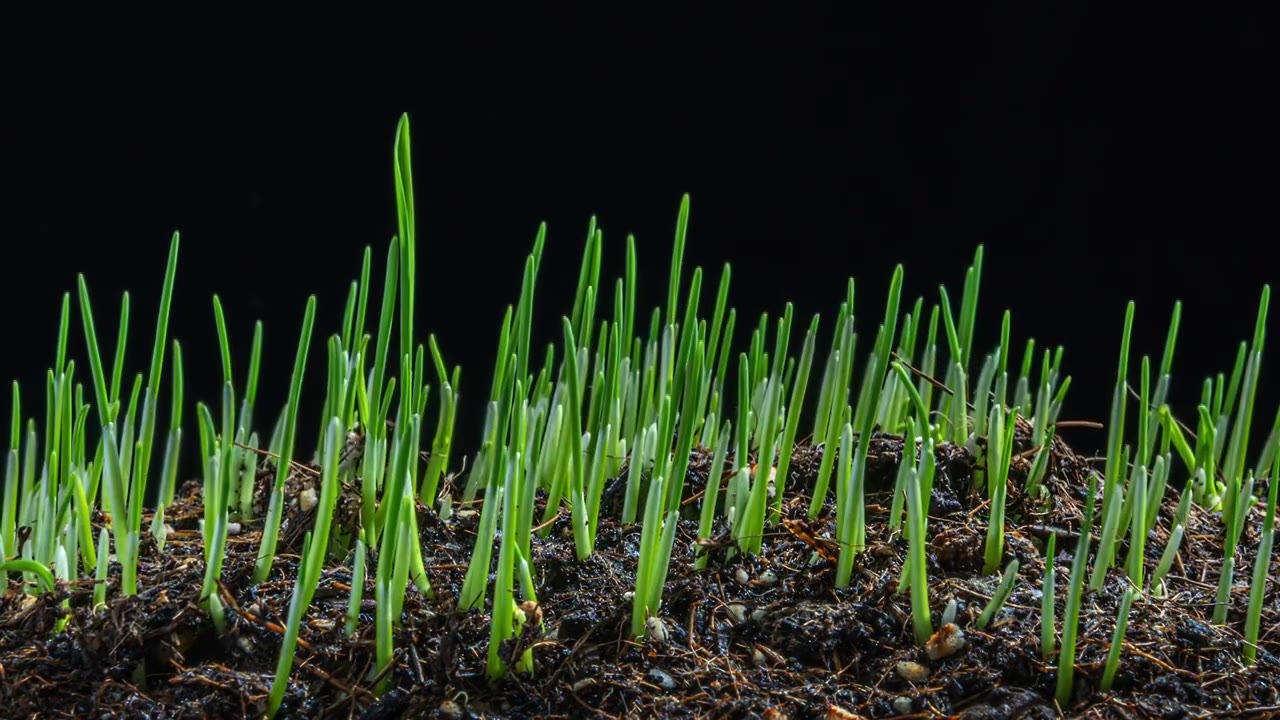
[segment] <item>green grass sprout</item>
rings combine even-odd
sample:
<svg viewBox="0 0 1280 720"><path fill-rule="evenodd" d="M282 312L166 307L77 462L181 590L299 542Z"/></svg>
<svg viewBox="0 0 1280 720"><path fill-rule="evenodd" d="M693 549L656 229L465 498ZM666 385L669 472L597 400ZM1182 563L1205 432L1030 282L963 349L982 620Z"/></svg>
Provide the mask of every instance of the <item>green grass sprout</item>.
<svg viewBox="0 0 1280 720"><path fill-rule="evenodd" d="M1221 467L1225 483L1223 518L1225 522L1223 561L1221 568L1218 597L1214 608L1213 621L1218 624L1225 623L1230 606L1230 592L1233 581L1237 547L1243 528L1243 521L1252 497L1252 477L1245 478L1245 456L1253 413L1265 333L1265 325L1269 301L1269 287L1264 287L1259 304L1253 338L1244 372L1242 401L1237 408L1237 415L1232 427L1225 463ZM1232 382L1234 388L1241 365L1238 359ZM1231 413L1229 404L1220 418ZM1228 391L1228 398L1235 398L1234 391Z"/></svg>
<svg viewBox="0 0 1280 720"><path fill-rule="evenodd" d="M1056 583L1056 546L1057 534L1050 534L1044 556L1044 572L1042 580L1041 613L1041 656L1046 659L1052 656L1056 644L1055 621L1056 609L1055 605Z"/></svg>
<svg viewBox="0 0 1280 720"><path fill-rule="evenodd" d="M1246 664L1252 665L1257 662L1258 641L1261 616L1275 538L1275 518L1277 503L1277 490L1280 486L1280 455L1275 455L1271 469L1265 515L1255 559L1249 592L1249 599L1244 627L1244 640L1242 646L1243 658Z"/></svg>
<svg viewBox="0 0 1280 720"><path fill-rule="evenodd" d="M664 479L658 476L651 482L644 518L634 593L632 599L632 612L631 635L635 638L642 638L648 635L649 619L657 616L660 609L662 591L670 564L671 553L678 521L677 511L663 512Z"/></svg>
<svg viewBox="0 0 1280 720"><path fill-rule="evenodd" d="M1084 518L1071 567L1067 596L1062 621L1062 638L1058 657L1055 698L1061 709L1069 706L1074 686L1074 675L1080 610L1084 592L1090 545L1093 528L1095 499L1099 478L1096 473L1091 473L1089 486L1087 490Z"/></svg>
<svg viewBox="0 0 1280 720"><path fill-rule="evenodd" d="M908 578L911 593L912 621L917 643L923 646L928 642L934 631L931 620L929 601L926 551L927 537L927 509L921 494L919 471L914 467L909 470L906 485L908 513L908 561L903 575ZM922 456L932 454L932 447L930 442L921 451ZM908 420L908 437L914 437L912 424ZM845 436L849 436L852 430L847 430Z"/></svg>
<svg viewBox="0 0 1280 720"><path fill-rule="evenodd" d="M994 573L1003 559L1005 512L1009 469L1013 448L1016 425L1003 407L997 404L992 407L987 452L988 494L990 502L990 516L984 556L984 574ZM1010 415L1017 415L1015 409Z"/></svg>
<svg viewBox="0 0 1280 720"><path fill-rule="evenodd" d="M1116 615L1115 627L1100 683L1100 688L1104 693L1111 690L1118 667L1123 647L1123 642L1128 622L1130 609L1135 595L1135 589L1131 587L1125 591Z"/></svg>
<svg viewBox="0 0 1280 720"><path fill-rule="evenodd" d="M289 674L294 662L294 654L302 623L302 619L316 592L325 558L328 552L328 539L331 527L331 520L338 493L337 469L340 459L339 454L344 435L339 417L331 417L325 437L321 464L322 472L319 504L317 509L314 530L307 533L302 561L296 579L290 603L285 635L278 658L276 672L270 692L269 715L273 718L280 709L288 684Z"/></svg>
<svg viewBox="0 0 1280 720"><path fill-rule="evenodd" d="M1017 559L1012 559L1004 571L1002 578L992 597L980 615L975 626L980 630L985 630L1007 600L1016 581L1019 564Z"/></svg>
<svg viewBox="0 0 1280 720"><path fill-rule="evenodd" d="M276 545L284 508L284 485L290 472L302 382L305 371L316 308L316 300L314 295L308 298L297 350L286 411L282 445L278 452L275 479L271 491L261 544L254 570L254 581L260 583L266 581L274 562Z"/></svg>

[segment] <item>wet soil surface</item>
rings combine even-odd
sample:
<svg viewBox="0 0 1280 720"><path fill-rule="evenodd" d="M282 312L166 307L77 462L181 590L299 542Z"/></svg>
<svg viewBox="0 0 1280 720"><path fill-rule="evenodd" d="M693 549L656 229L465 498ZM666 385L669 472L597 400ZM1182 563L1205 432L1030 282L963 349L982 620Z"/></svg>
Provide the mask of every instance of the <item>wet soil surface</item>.
<svg viewBox="0 0 1280 720"><path fill-rule="evenodd" d="M1030 463L1029 441L1020 431L1010 484L1005 558L1019 560L1018 580L1004 608L983 631L975 626L1000 577L981 573L987 523L986 493L972 493L975 460L963 447L939 446L929 524L929 600L939 635L923 648L913 638L909 593L897 593L907 543L888 525L893 477L904 450L902 439L878 434L870 440L866 548L858 555L850 586L835 590L834 507L829 503L817 521L805 519L823 448L802 444L796 448L780 522L767 524L759 557L728 556L725 542L697 540L697 497L706 486L710 457L696 450L685 487L690 518L680 528L663 597L661 642L634 643L628 636L640 526L601 525L594 555L578 561L565 510L533 544L533 563L543 626L529 625L520 648L532 647L536 672L493 687L485 681L489 612L453 612L474 542L479 507L458 502L448 521L419 506L421 540L434 598L408 589L389 693L374 696L374 583L366 583L362 619L354 636L344 630L353 558L327 566L300 635L284 717L377 718L840 718L1263 717L1280 713L1280 608L1274 583L1266 588L1258 663L1247 667L1241 659L1243 616L1262 512L1256 507L1243 534L1231 612L1225 627L1210 622L1222 553L1219 518L1193 506L1184 543L1161 595L1140 594L1134 603L1112 692L1097 689L1127 578L1114 568L1100 592L1087 592L1082 605L1075 694L1069 708L1055 707L1055 656L1040 656L1040 593L1047 536L1057 534L1057 615L1060 625L1090 464L1056 440L1046 483L1050 500L1037 506L1017 493ZM279 555L267 583L251 583L260 530L250 522L229 538L220 591L227 611L227 631L219 636L198 603L204 571L199 484L189 482L165 517L173 529L162 551L144 535L138 596L119 595L119 565L113 564L106 608L91 609L91 582L60 585L56 593L35 599L12 581L0 601L0 717L261 718L273 677L304 534L313 519L292 502L280 535ZM1146 547L1148 575L1165 547L1179 492L1171 487ZM622 480L608 489L600 516L618 516ZM290 481L290 498L314 482L311 472L298 472ZM358 517L351 509L349 493L334 520ZM954 626L943 626L943 613L954 599ZM694 570L695 553L709 553L706 569Z"/></svg>

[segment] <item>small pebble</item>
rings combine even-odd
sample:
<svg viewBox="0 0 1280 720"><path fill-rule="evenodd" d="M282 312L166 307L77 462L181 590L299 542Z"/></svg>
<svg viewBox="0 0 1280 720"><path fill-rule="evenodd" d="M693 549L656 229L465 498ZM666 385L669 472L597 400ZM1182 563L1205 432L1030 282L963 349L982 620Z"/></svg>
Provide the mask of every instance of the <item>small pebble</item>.
<svg viewBox="0 0 1280 720"><path fill-rule="evenodd" d="M765 586L771 586L777 582L777 574L771 569L766 569L758 575L757 580L758 583Z"/></svg>
<svg viewBox="0 0 1280 720"><path fill-rule="evenodd" d="M924 666L918 663L910 661L902 661L897 663L896 669L899 675L905 680L912 683L920 683L927 679L930 671Z"/></svg>
<svg viewBox="0 0 1280 720"><path fill-rule="evenodd" d="M726 606L726 611L735 624L741 625L745 624L747 616L746 606L740 603L733 603Z"/></svg>
<svg viewBox="0 0 1280 720"><path fill-rule="evenodd" d="M444 700L439 707L440 715L445 718L454 719L462 717L462 709L459 704L452 700Z"/></svg>
<svg viewBox="0 0 1280 720"><path fill-rule="evenodd" d="M318 497L314 488L305 488L299 495L299 503L300 509L304 512L310 512L318 503Z"/></svg>
<svg viewBox="0 0 1280 720"><path fill-rule="evenodd" d="M937 660L949 657L961 650L965 645L966 641L964 633L954 622L944 625L930 637L925 647L926 653L931 660Z"/></svg>
<svg viewBox="0 0 1280 720"><path fill-rule="evenodd" d="M750 576L744 568L738 567L735 572L735 580L741 585L747 585L750 581Z"/></svg>
<svg viewBox="0 0 1280 720"><path fill-rule="evenodd" d="M676 686L675 681L669 674L662 670L657 668L651 668L646 673L646 679L665 690L673 690Z"/></svg>
<svg viewBox="0 0 1280 720"><path fill-rule="evenodd" d="M833 704L829 704L827 708L826 720L863 720L862 716Z"/></svg>
<svg viewBox="0 0 1280 720"><path fill-rule="evenodd" d="M668 637L668 632L665 623L658 617L652 616L646 620L646 628L650 639L660 645L665 643Z"/></svg>
<svg viewBox="0 0 1280 720"><path fill-rule="evenodd" d="M912 704L912 700L908 697L901 696L894 699L892 703L895 711L900 715L906 715L911 713L913 709Z"/></svg>

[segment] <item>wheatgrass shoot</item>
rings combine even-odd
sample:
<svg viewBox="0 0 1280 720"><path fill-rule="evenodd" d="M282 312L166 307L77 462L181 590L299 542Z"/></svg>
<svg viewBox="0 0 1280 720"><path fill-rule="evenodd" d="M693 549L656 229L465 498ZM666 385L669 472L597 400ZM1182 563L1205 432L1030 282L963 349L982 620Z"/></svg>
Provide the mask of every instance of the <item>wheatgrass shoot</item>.
<svg viewBox="0 0 1280 720"><path fill-rule="evenodd" d="M500 501L499 493L502 486L497 484L495 475L506 468L492 461L487 469L486 501L482 505L475 544L459 596L458 609L479 609L483 607L492 555L493 543L496 536ZM498 447L498 460L502 458L501 453L506 448L498 446L497 428L495 424L484 444L485 449ZM489 407L490 417L497 417L496 402L491 401Z"/></svg>
<svg viewBox="0 0 1280 720"><path fill-rule="evenodd" d="M21 417L21 395L19 385L15 380L12 384L10 429L10 445L6 458L3 497L0 506L0 562L7 560L11 551L17 551L16 528L22 422Z"/></svg>
<svg viewBox="0 0 1280 720"><path fill-rule="evenodd" d="M854 465L860 461L854 450L854 433L852 425L848 418L850 413L846 412L841 430L838 449L835 454L837 464L836 471L836 528L837 540L841 543L843 555L844 548L851 544L859 528L856 527L857 519L853 512L853 495L861 489L856 487L856 471ZM904 457L902 466L909 466Z"/></svg>
<svg viewBox="0 0 1280 720"><path fill-rule="evenodd" d="M1115 549L1122 534L1121 519L1125 501L1125 486L1119 481L1108 497L1104 489L1103 523L1096 559L1089 582L1089 589L1096 592L1103 588L1110 565L1107 558L1114 557ZM1128 464L1129 447L1127 445L1121 452L1118 464L1121 468Z"/></svg>
<svg viewBox="0 0 1280 720"><path fill-rule="evenodd" d="M818 415L815 424L814 437L826 448L835 447L840 440L846 403L835 401L846 397L851 378L856 337L853 331L853 319L845 304L839 314L838 331L833 339L833 344L828 357L827 368L820 397ZM830 478L835 459L832 453L824 452L821 459L808 514L810 519L816 518L823 508L828 494Z"/></svg>
<svg viewBox="0 0 1280 720"><path fill-rule="evenodd" d="M1155 569L1149 578L1149 587L1152 593L1158 595L1164 595L1163 579L1172 567L1186 530L1183 524L1179 523L1174 526L1172 531Z"/></svg>
<svg viewBox="0 0 1280 720"><path fill-rule="evenodd" d="M574 333L568 318L563 318L565 353L566 380L568 387L568 424L565 431L569 433L566 445L569 449L570 493L573 532L578 559L583 561L592 551L590 520L587 511L587 503L585 495L585 473L583 451L577 446L582 440L580 370Z"/></svg>
<svg viewBox="0 0 1280 720"><path fill-rule="evenodd" d="M1145 546L1148 530L1146 523L1148 499L1148 484L1146 466L1138 465L1131 479L1129 499L1131 503L1131 509L1129 523L1130 537L1126 568L1127 574L1131 582L1138 587L1142 587L1145 567ZM1160 498L1155 498L1156 503Z"/></svg>
<svg viewBox="0 0 1280 720"><path fill-rule="evenodd" d="M108 578L109 563L110 537L106 528L102 528L98 534L97 555L97 561L94 574L95 581L92 599L92 608L96 612L105 606L105 602Z"/></svg>
<svg viewBox="0 0 1280 720"><path fill-rule="evenodd" d="M210 614L215 626L220 633L224 630L223 608L217 590L217 582L220 576L227 535L228 513L227 508L231 477L234 470L233 456L235 448L231 429L234 423L234 394L231 382L223 385L222 434L217 433L212 415L205 404L197 404L202 439L204 479L202 500L204 508L203 534L206 569L200 599Z"/></svg>
<svg viewBox="0 0 1280 720"><path fill-rule="evenodd" d="M974 403L972 415L973 426L966 442L967 449L977 457L978 439L987 437L988 431L989 410L992 398L992 386L996 370L997 357L992 354L987 354L977 378L977 384L969 391ZM979 469L974 472L974 486L980 492L985 482L985 470Z"/></svg>
<svg viewBox="0 0 1280 720"><path fill-rule="evenodd" d="M628 474L622 519L623 525L630 525L636 521L637 505L641 487L642 472L653 465L656 451L658 428L655 422L647 425L637 427L629 461ZM558 428L562 419L561 406L557 406L557 413L550 427ZM724 446L728 446L729 437L722 437L721 442ZM726 420L726 427L731 424Z"/></svg>
<svg viewBox="0 0 1280 720"><path fill-rule="evenodd" d="M681 410L677 418L679 427L674 426L676 447L674 454L669 454L663 469L664 475L675 480L667 488L668 497L665 502L666 510L678 510L683 494L685 477L687 473L690 454L705 408L707 384L704 379L705 346L702 340L691 341L691 347L685 354L684 366L677 376L685 378L682 384ZM602 489L602 478L596 478L601 483L594 498L592 512L593 544L594 540L595 515L599 504L598 490ZM772 467L772 456L764 455L763 459ZM779 466L783 465L783 459L778 459ZM769 475L772 471L766 471L765 476ZM695 269L695 279L699 273Z"/></svg>
<svg viewBox="0 0 1280 720"><path fill-rule="evenodd" d="M1128 448L1124 446L1125 418L1129 388L1127 380L1128 375L1130 343L1134 318L1135 304L1131 301L1127 306L1121 342L1116 384L1113 391L1103 483L1102 513L1103 535L1098 550L1098 555L1090 582L1090 588L1096 591L1101 588L1106 573L1113 563L1115 555L1115 537L1121 531L1119 514L1123 511L1124 479L1125 471L1128 466Z"/></svg>
<svg viewBox="0 0 1280 720"><path fill-rule="evenodd" d="M898 532L902 530L903 519L907 494L907 486L910 470L914 467L914 463L906 462L904 453L904 461L899 462L896 474L889 517L887 521L889 529L893 532ZM904 574L904 582L906 578Z"/></svg>
<svg viewBox="0 0 1280 720"><path fill-rule="evenodd" d="M777 422L780 414L779 404L782 381L780 377L774 376L767 380L762 390L762 402L759 419L758 435L761 439L758 462L743 509L738 515L735 525L735 532L739 547L744 554L758 554L762 547L769 486L773 469L773 459L776 449Z"/></svg>
<svg viewBox="0 0 1280 720"><path fill-rule="evenodd" d="M184 375L181 346L175 338L173 342L173 354L174 358L172 378L170 421L170 426L166 442L166 448L160 478L160 485L151 530L158 547L162 551L167 533L164 523L164 510L173 502L181 451L183 434L182 416L184 385Z"/></svg>
<svg viewBox="0 0 1280 720"><path fill-rule="evenodd" d="M446 374L444 363L434 336L430 336L429 343L437 370L437 375L440 386L440 402L437 429L432 442L427 468L424 473L418 497L422 505L431 506L435 504L440 482L448 466L452 448L452 437L456 422L458 396L457 390L461 368L455 367L452 377Z"/></svg>
<svg viewBox="0 0 1280 720"><path fill-rule="evenodd" d="M367 550L364 539L364 533L362 529L358 534L353 552L351 583L351 591L349 596L345 628L346 635L351 636L355 634L358 626L362 604L364 588L367 574L366 566Z"/></svg>
<svg viewBox="0 0 1280 720"><path fill-rule="evenodd" d="M1116 615L1115 627L1100 683L1100 689L1104 692L1110 692L1118 668L1130 611L1135 595L1135 588L1131 587L1125 591Z"/></svg>
<svg viewBox="0 0 1280 720"><path fill-rule="evenodd" d="M651 481L642 528L641 543L636 573L635 588L632 600L632 618L631 633L634 638L642 638L647 635L649 618L656 616L660 608L662 591L668 571L679 517L676 511L664 512L663 504L664 490L664 479L660 476Z"/></svg>
<svg viewBox="0 0 1280 720"><path fill-rule="evenodd" d="M1055 393L1054 385L1057 379L1057 366L1060 361L1062 348L1058 347L1057 360L1051 364L1049 351L1044 352L1039 389L1035 394L1033 427L1035 452L1024 490L1025 494L1035 499L1042 499L1046 493L1042 483L1048 468L1048 463L1056 430L1056 423L1071 382L1071 377L1064 378Z"/></svg>
<svg viewBox="0 0 1280 720"><path fill-rule="evenodd" d="M30 574L35 577L39 592L44 593L52 592L55 588L56 582L53 574L45 564L29 559L18 559L6 560L0 563L0 573L19 572Z"/></svg>
<svg viewBox="0 0 1280 720"><path fill-rule="evenodd" d="M284 637L278 658L276 672L270 692L269 716L274 717L279 710L286 690L303 617L317 589L323 563L328 553L328 540L333 512L338 492L338 467L344 436L341 419L334 415L328 425L322 452L320 497L315 516L314 529L305 534L303 556L295 580Z"/></svg>
<svg viewBox="0 0 1280 720"><path fill-rule="evenodd" d="M708 541L711 537L717 507L717 503L721 488L720 483L722 478L727 451L730 445L729 440L732 436L732 422L726 419L717 435L707 439L714 448L712 460L704 493L700 512L698 536L699 541ZM699 553L695 559L695 569L700 571L706 568L709 557L707 553Z"/></svg>
<svg viewBox="0 0 1280 720"><path fill-rule="evenodd" d="M1086 496L1084 516L1072 563L1062 625L1062 638L1058 657L1055 698L1059 707L1064 709L1068 707L1073 689L1080 610L1085 589L1085 579L1093 530L1095 498L1099 479L1097 473L1090 473L1090 481Z"/></svg>
<svg viewBox="0 0 1280 720"><path fill-rule="evenodd" d="M1150 431L1147 437L1147 446L1139 448L1141 453L1138 459L1143 464L1150 466L1154 461L1153 456L1159 431L1163 426L1160 417L1161 409L1165 404L1172 381L1172 366L1181 319L1182 306L1180 300L1174 304L1167 332L1166 339L1156 379L1156 386L1148 404L1144 405L1147 416L1147 423ZM1166 435L1165 442L1170 439Z"/></svg>
<svg viewBox="0 0 1280 720"><path fill-rule="evenodd" d="M846 511L840 512L839 495L837 499L838 522L842 528L841 534L846 539L839 551L835 582L837 588L847 587L852 577L854 555L866 546L864 498L865 477L869 445L875 418L875 413L889 370L889 360L898 322L898 310L903 279L903 265L897 265L891 279L884 317L864 380L864 386L853 417L853 423L858 436L851 467L850 491L845 498Z"/></svg>
<svg viewBox="0 0 1280 720"><path fill-rule="evenodd" d="M405 513L412 512L413 497L410 466L415 462L420 434L420 416L416 414L410 417L405 414L406 406L402 402L400 420L396 425L397 432L392 449L394 459L383 497L386 507L387 524L381 534L375 578L376 622L375 633L377 675L382 677L378 691L384 693L391 678L385 672L393 659L393 629L400 624L400 610L408 580L409 523ZM486 512L490 503L485 503ZM478 538L477 545L484 539Z"/></svg>
<svg viewBox="0 0 1280 720"><path fill-rule="evenodd" d="M490 639L485 673L492 683L500 679L507 673L507 664L501 657L502 643L517 633L515 613L520 612L513 596L513 587L515 583L515 563L518 545L517 528L518 497L523 494L524 468L522 453L518 450L505 462L502 495L502 530L492 608ZM526 422L528 418L528 406L526 401L516 427L513 440L517 448L523 447ZM517 379L517 396L521 396L520 383ZM493 495L487 495L491 499L498 499Z"/></svg>
<svg viewBox="0 0 1280 720"><path fill-rule="evenodd" d="M1002 405L997 404L992 407L987 451L988 495L990 502L990 510L984 558L984 574L991 574L997 569L1004 552L1004 532L1008 477L1014 442L1016 408L1007 415Z"/></svg>
<svg viewBox="0 0 1280 720"><path fill-rule="evenodd" d="M922 647L926 644L933 633L929 601L927 567L927 505L921 494L920 472L913 466L909 471L906 483L908 518L908 555L903 574L910 584L913 627L917 641ZM921 449L921 464L928 462L925 458L932 455L933 449L931 440L925 440L925 447ZM907 429L908 447L914 449L914 424L908 419ZM851 427L846 433L845 438L851 431ZM844 446L842 437L842 451ZM905 455L903 462L907 462Z"/></svg>
<svg viewBox="0 0 1280 720"><path fill-rule="evenodd" d="M1056 534L1050 534L1044 556L1044 569L1041 592L1041 656L1046 659L1050 658L1056 645L1055 622L1056 566Z"/></svg>
<svg viewBox="0 0 1280 720"><path fill-rule="evenodd" d="M269 497L267 514L263 528L261 541L254 572L253 580L257 583L265 582L273 566L280 527L283 517L285 499L284 486L291 468L302 382L305 371L316 310L316 299L314 295L308 298L296 354L285 417L283 440L277 456L276 476Z"/></svg>
<svg viewBox="0 0 1280 720"><path fill-rule="evenodd" d="M1264 520L1258 543L1249 591L1249 599L1244 626L1244 640L1242 644L1242 652L1245 663L1252 665L1257 661L1258 642L1261 614L1275 539L1275 518L1277 503L1277 490L1280 486L1280 455L1276 455L1273 459L1269 480L1269 487Z"/></svg>
<svg viewBox="0 0 1280 720"><path fill-rule="evenodd" d="M1265 325L1269 302L1269 285L1263 289L1258 309L1253 338L1244 372L1244 386L1228 446L1226 459L1221 468L1225 485L1222 513L1225 524L1223 562L1221 568L1218 596L1214 607L1213 622L1224 625L1230 607L1231 587L1233 583L1237 547L1248 507L1252 502L1252 473L1245 478L1245 456L1252 419L1265 333ZM1242 364L1238 358L1232 386ZM1228 397L1235 398L1234 392L1229 392ZM1229 407L1222 416L1229 414Z"/></svg>
<svg viewBox="0 0 1280 720"><path fill-rule="evenodd" d="M913 408L904 401L908 388L915 388L909 374L904 381L900 372L888 376L885 387L881 390L880 401L876 409L876 424L890 431L895 431L901 426L904 415ZM915 362L914 353L918 332L919 316L924 298L917 298L912 310L906 313L901 320L901 335L896 352L899 364L904 362L909 364Z"/></svg>
<svg viewBox="0 0 1280 720"><path fill-rule="evenodd" d="M1167 493L1168 480L1172 462L1172 455L1166 452L1156 455L1150 474L1150 481L1147 490L1147 508L1143 532L1148 533L1155 528L1159 510Z"/></svg>
<svg viewBox="0 0 1280 720"><path fill-rule="evenodd" d="M973 262L966 271L961 300L959 323L956 323L951 313L951 304L944 286L939 288L944 323L952 356L952 361L945 383L947 387L963 391L967 389L966 378L971 375L971 358L984 254L984 247L980 245L976 248ZM956 395L945 400L943 416L959 421L952 424L953 440L967 442L969 438L968 420L965 416L968 403L964 396ZM985 413L975 411L974 421L985 421ZM985 403L985 391L981 394Z"/></svg>
<svg viewBox="0 0 1280 720"><path fill-rule="evenodd" d="M410 362L414 352L413 336L415 325L415 288L417 275L416 260L416 224L412 174L410 129L407 116L402 116L397 126L393 157L399 240L401 254L399 260L400 357L401 408L416 408L420 400L423 387L420 382L415 382L414 367ZM401 415L401 420L408 420L409 413ZM416 445L413 455L416 467Z"/></svg>
<svg viewBox="0 0 1280 720"><path fill-rule="evenodd" d="M732 274L730 266L727 262L723 265L706 346L706 360L711 382L706 389L709 393L708 421L704 426L706 432L711 433L715 432L717 426L709 418L723 416L723 395L734 322L734 311L729 309L726 321L726 311ZM629 243L629 260L628 287L631 292L631 304L634 304L635 279L634 270L634 240ZM629 328L623 335L624 339L631 337ZM705 446L710 444L704 439L702 443Z"/></svg>
<svg viewBox="0 0 1280 720"><path fill-rule="evenodd" d="M915 414L914 420L917 427L932 438L930 418L930 413L926 402L916 386L911 382L909 373L902 363L896 361L890 364L895 373L894 378L902 389L901 394L906 396L907 402L896 402L899 412L909 407ZM891 425L895 429L901 425L900 421Z"/></svg>
<svg viewBox="0 0 1280 720"><path fill-rule="evenodd" d="M368 387L357 393L365 430L365 446L362 461L361 485L362 505L362 526L368 534L366 541L373 544L378 540L375 495L382 485L384 472L389 459L389 442L387 434L387 421L396 386L395 378L385 376L399 276L400 238L392 237L387 251L381 308L373 362Z"/></svg>
<svg viewBox="0 0 1280 720"><path fill-rule="evenodd" d="M846 303L841 306L836 318L831 347L828 352L819 391L813 429L810 435L813 441L826 447L833 447L838 440L839 430L837 425L835 438L830 437L831 416L834 397L843 396L847 388L847 377L840 374L842 350L846 337L852 333L852 318L848 315ZM819 467L809 512L810 520L821 510L826 497L833 460L830 453L823 452Z"/></svg>
<svg viewBox="0 0 1280 720"><path fill-rule="evenodd" d="M130 471L133 423L127 416L118 428L115 422L119 409L119 369L124 357L123 342L128 333L120 332L111 390L107 385L99 352L92 308L84 276L80 273L78 280L81 314L100 419L103 429L102 447L104 454L102 465L105 488L101 503L102 511L112 517L111 527L121 568L121 592L128 597L138 593L136 578L138 537L136 527L130 523L130 496L136 496L140 505L143 489L141 481L134 483ZM51 422L48 426L45 499L54 503L60 495L60 471L67 466L58 462L58 449L69 450L70 432L63 434L64 423L70 422L70 378L75 362L69 362L58 380L50 379ZM37 552L42 563L48 564L48 553L53 550L49 534L57 521L54 517L46 516L38 533L45 542L37 542ZM126 331L128 320L128 297L126 292L121 308L121 330ZM64 323L59 355L63 356L65 349L65 301L64 297ZM69 452L62 452L61 456L69 460Z"/></svg>
<svg viewBox="0 0 1280 720"><path fill-rule="evenodd" d="M1001 342L997 349L997 363L996 386L994 396L995 402L1003 406L1008 402L1008 365L1011 348L1010 340L1011 324L1011 312L1007 309L1003 315L1001 334Z"/></svg>
<svg viewBox="0 0 1280 720"><path fill-rule="evenodd" d="M1017 559L1012 559L1004 571L1002 578L992 597L980 615L976 623L977 629L984 630L1003 606L1011 593L1019 568L1019 563Z"/></svg>

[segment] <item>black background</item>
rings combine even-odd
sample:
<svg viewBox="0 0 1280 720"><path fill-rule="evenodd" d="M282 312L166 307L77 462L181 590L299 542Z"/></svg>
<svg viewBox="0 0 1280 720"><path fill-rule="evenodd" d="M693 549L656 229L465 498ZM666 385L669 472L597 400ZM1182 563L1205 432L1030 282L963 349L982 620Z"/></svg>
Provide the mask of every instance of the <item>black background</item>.
<svg viewBox="0 0 1280 720"><path fill-rule="evenodd" d="M411 115L418 216L419 336L436 332L449 363L464 366L459 441L467 450L478 433L503 308L517 299L523 262L541 220L550 226L539 300L539 344L557 340L558 317L569 309L588 218L597 214L608 244L606 278L617 277L627 233L636 234L648 303L662 299L680 195L693 197L686 269L702 266L713 289L723 262L732 262L740 346L758 314L794 301L800 325L818 312L828 324L850 274L856 278L863 336L875 328L894 264L906 266L905 300L934 299L940 282L958 299L965 269L978 242L987 247L978 348L986 352L998 337L1001 310L1011 309L1018 348L1030 333L1042 347L1065 344L1071 418L1106 420L1126 301L1137 301L1133 379L1141 352L1158 360L1173 300L1186 303L1173 389L1179 412L1191 416L1203 376L1230 370L1237 343L1250 335L1261 285L1274 279L1271 128L1260 19L1225 7L1131 15L1038 4L1014 9L942 8L697 11L641 16L630 10L452 17L436 14L375 17L315 9L287 18L225 14L122 17L119 9L75 12L12 27L4 180L5 243L0 288L10 327L0 358L0 377L23 382L25 414L43 417L43 373L53 360L60 297L85 271L109 353L121 291L133 293L129 373L146 370L169 235L183 233L172 333L184 343L189 400L216 401L220 378L210 295L219 292L230 320L237 375L243 376L254 319L267 325L260 415L271 419L283 404L305 298L317 293L319 312L304 419L319 413L324 336L338 329L349 282L357 276L364 245L373 245L377 278L395 222L390 150L400 112ZM1271 427L1278 385L1264 374L1256 428ZM1087 431L1073 439L1086 450L1102 448L1104 433ZM79 322L72 347L85 368Z"/></svg>

